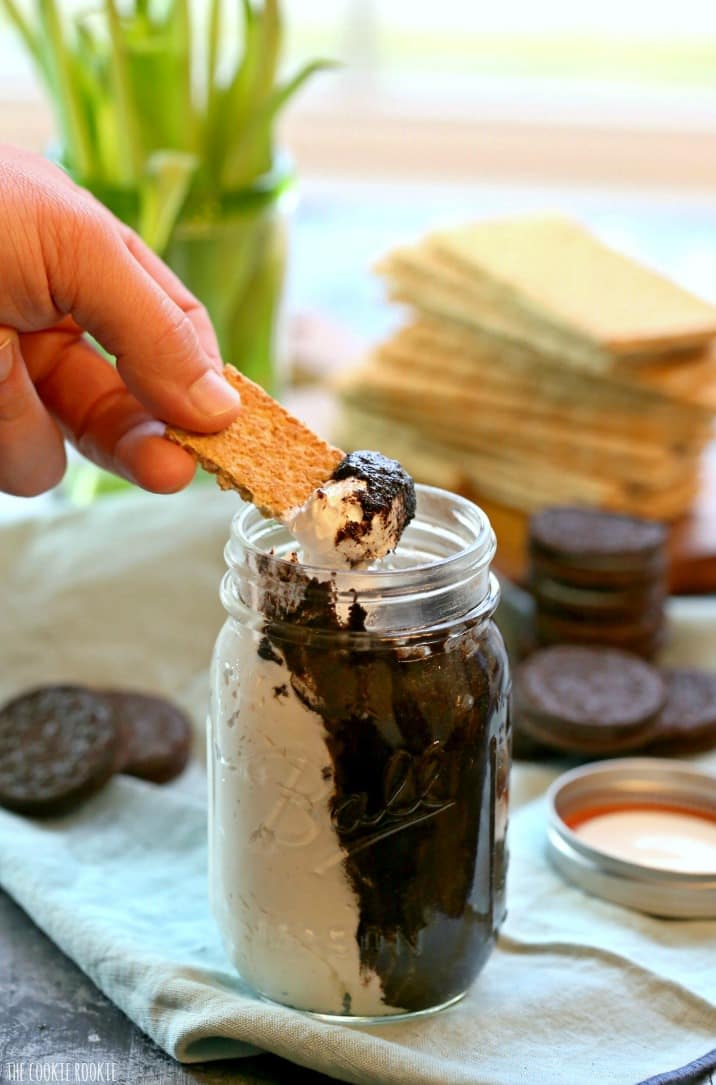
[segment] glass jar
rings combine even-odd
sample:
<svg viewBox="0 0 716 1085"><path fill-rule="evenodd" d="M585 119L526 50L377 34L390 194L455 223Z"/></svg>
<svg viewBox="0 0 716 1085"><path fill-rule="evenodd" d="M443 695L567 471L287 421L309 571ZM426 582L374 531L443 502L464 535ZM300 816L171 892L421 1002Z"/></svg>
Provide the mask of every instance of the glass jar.
<svg viewBox="0 0 716 1085"><path fill-rule="evenodd" d="M419 485L417 513L394 556L375 570L335 571L310 567L290 559L294 542L282 526L246 506L235 517L226 554L229 569L222 583L222 599L229 616L219 636L213 661L209 729L210 814L210 877L212 904L229 955L246 982L265 998L328 1018L371 1020L433 1011L458 1001L487 960L504 913L509 752L509 678L503 640L492 619L500 590L489 569L495 548L494 534L484 513L462 497Z"/></svg>

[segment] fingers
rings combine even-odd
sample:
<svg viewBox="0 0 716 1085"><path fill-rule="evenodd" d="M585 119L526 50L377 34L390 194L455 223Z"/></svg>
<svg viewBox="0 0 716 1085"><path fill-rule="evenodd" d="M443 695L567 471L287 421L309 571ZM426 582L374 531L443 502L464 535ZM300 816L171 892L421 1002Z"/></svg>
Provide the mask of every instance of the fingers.
<svg viewBox="0 0 716 1085"><path fill-rule="evenodd" d="M0 327L0 490L18 496L33 496L50 489L58 483L63 476L66 464L64 444L61 433L41 402L25 367L17 335L11 330Z"/></svg>
<svg viewBox="0 0 716 1085"><path fill-rule="evenodd" d="M214 330L206 310L168 266L148 247L134 231L120 223L120 231L129 251L144 269L166 292L186 314L192 322L201 345L214 367L220 372L223 368L219 347Z"/></svg>
<svg viewBox="0 0 716 1085"><path fill-rule="evenodd" d="M50 331L22 336L22 347L32 379L45 406L59 422L68 438L88 459L152 492L170 493L181 489L191 481L195 470L194 462L188 454L163 438L163 424L156 421L128 390L114 367L107 362L78 334L70 320Z"/></svg>
<svg viewBox="0 0 716 1085"><path fill-rule="evenodd" d="M204 433L224 429L240 410L239 396L223 377L216 339L205 311L167 268L138 239L68 177L37 157L0 149L0 260L3 288L0 292L0 322L22 330L20 343L0 327L0 347L6 339L0 379L0 486L18 493L36 493L58 481L64 468L64 447L55 418L77 445L96 461L151 489L166 492L181 488L193 476L194 464L186 453L165 441L155 417ZM85 328L117 359L117 370L102 360L78 334Z"/></svg>
<svg viewBox="0 0 716 1085"><path fill-rule="evenodd" d="M230 424L241 406L238 395L222 376L215 338L204 311L172 274L140 242L109 215L89 203L72 218L55 224L55 245L47 260L51 294L62 312L69 313L117 358L117 368L127 387L154 416L186 428L204 432L214 432Z"/></svg>

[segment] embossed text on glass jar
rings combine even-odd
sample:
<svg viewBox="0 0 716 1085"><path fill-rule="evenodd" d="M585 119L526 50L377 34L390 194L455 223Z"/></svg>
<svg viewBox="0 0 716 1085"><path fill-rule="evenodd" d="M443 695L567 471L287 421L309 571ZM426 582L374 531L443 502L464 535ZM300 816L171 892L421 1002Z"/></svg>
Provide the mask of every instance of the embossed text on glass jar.
<svg viewBox="0 0 716 1085"><path fill-rule="evenodd" d="M501 637L492 619L499 592L489 569L495 539L484 513L462 498L427 487L418 487L418 512L395 556L376 570L332 572L289 561L292 541L282 528L247 507L234 520L221 595L229 616L216 644L209 729L211 886L213 906L228 952L244 979L263 996L313 1013L363 1019L428 1012L461 998L489 955L504 912L505 848L509 740L507 664Z"/></svg>

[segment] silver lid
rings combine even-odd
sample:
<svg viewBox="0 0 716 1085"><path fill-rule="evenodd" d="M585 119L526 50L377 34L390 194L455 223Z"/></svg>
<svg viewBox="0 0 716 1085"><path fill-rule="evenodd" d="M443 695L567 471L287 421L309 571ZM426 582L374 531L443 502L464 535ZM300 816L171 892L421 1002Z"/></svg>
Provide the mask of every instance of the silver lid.
<svg viewBox="0 0 716 1085"><path fill-rule="evenodd" d="M716 918L716 869L705 873L687 873L680 870L664 869L618 858L581 839L568 823L591 813L646 808L676 811L704 816L716 823L716 777L679 761L647 758L627 758L589 764L565 773L556 780L548 792L548 856L564 877L592 894L651 915L684 918Z"/></svg>

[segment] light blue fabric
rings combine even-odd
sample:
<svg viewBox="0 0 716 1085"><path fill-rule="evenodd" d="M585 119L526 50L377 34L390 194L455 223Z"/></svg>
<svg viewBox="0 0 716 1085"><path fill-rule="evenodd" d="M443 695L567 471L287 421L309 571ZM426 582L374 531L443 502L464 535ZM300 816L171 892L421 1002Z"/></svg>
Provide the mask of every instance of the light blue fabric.
<svg viewBox="0 0 716 1085"><path fill-rule="evenodd" d="M264 1049L349 1082L509 1085L521 1083L632 1085L646 1076L691 1061L713 1046L716 1033L716 923L654 920L589 897L562 883L543 857L544 800L534 800L515 815L511 828L510 916L496 952L466 1000L437 1017L370 1028L331 1026L257 1000L243 984L225 957L207 905L205 805L184 794L120 777L73 816L38 823L0 811L0 882L37 922L135 1022L172 1055L186 1062L245 1055Z"/></svg>

